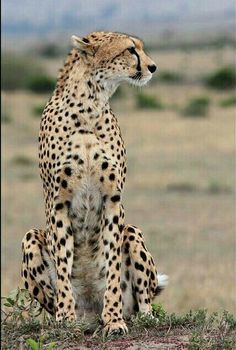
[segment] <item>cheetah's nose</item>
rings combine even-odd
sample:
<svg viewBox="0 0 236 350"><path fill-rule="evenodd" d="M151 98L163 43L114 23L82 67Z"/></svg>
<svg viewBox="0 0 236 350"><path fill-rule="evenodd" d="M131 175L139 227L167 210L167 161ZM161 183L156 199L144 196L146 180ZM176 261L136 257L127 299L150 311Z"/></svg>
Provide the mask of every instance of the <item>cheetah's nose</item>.
<svg viewBox="0 0 236 350"><path fill-rule="evenodd" d="M157 67L156 66L155 64L151 64L153 65L148 65L148 70L152 73L154 73L155 72Z"/></svg>

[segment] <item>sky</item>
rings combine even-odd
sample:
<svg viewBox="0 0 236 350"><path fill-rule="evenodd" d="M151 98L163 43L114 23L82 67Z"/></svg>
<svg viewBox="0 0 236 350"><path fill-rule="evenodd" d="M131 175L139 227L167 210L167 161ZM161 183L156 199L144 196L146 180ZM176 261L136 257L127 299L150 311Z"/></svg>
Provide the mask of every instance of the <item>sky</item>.
<svg viewBox="0 0 236 350"><path fill-rule="evenodd" d="M2 0L2 28L4 35L18 35L22 33L25 35L37 35L69 32L76 29L84 34L96 30L102 29L123 31L133 29L141 33L146 32L179 28L185 30L210 26L220 26L224 23L232 23L236 17L236 0L230 0L149 0L53 0Z"/></svg>

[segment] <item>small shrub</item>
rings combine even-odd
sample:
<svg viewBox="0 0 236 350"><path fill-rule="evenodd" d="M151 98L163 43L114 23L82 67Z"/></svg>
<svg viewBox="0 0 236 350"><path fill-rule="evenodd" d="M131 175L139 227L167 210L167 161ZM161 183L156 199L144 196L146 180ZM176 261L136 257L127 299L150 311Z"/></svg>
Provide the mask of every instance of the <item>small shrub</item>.
<svg viewBox="0 0 236 350"><path fill-rule="evenodd" d="M209 105L210 102L208 97L198 97L190 100L181 112L183 116L194 117L202 117L206 116L208 111Z"/></svg>
<svg viewBox="0 0 236 350"><path fill-rule="evenodd" d="M16 55L9 53L3 54L1 62L1 69L2 73L1 80L1 88L4 90L10 90L25 89L28 81L33 75L39 74L43 71L36 61L29 58Z"/></svg>
<svg viewBox="0 0 236 350"><path fill-rule="evenodd" d="M120 99L120 98L124 97L125 93L124 95L124 91L122 87L120 86L119 86L112 97L112 100Z"/></svg>
<svg viewBox="0 0 236 350"><path fill-rule="evenodd" d="M192 192L197 191L197 189L196 185L189 183L181 182L183 183L171 183L167 185L167 189L168 191L185 192Z"/></svg>
<svg viewBox="0 0 236 350"><path fill-rule="evenodd" d="M211 194L228 193L232 192L231 191L230 187L226 185L220 183L214 180L210 181L207 188L207 192Z"/></svg>
<svg viewBox="0 0 236 350"><path fill-rule="evenodd" d="M46 43L46 44L39 47L37 51L38 51L39 55L48 58L55 58L61 55L61 49L56 45L52 43Z"/></svg>
<svg viewBox="0 0 236 350"><path fill-rule="evenodd" d="M228 97L224 99L221 100L219 104L222 107L227 107L236 106L236 96L231 96L229 97Z"/></svg>
<svg viewBox="0 0 236 350"><path fill-rule="evenodd" d="M48 76L44 75L35 75L28 80L27 84L27 88L32 91L36 93L47 93L53 91L53 90L55 86L55 80Z"/></svg>
<svg viewBox="0 0 236 350"><path fill-rule="evenodd" d="M49 350L53 350L55 348L56 344L56 342L50 342L50 344L48 344L47 348L45 348L44 343L44 337L42 336L40 336L38 341L33 340L35 339L29 338L26 340L26 344L30 346L31 348L31 350L42 350L44 349Z"/></svg>
<svg viewBox="0 0 236 350"><path fill-rule="evenodd" d="M163 109L163 105L162 104L155 96L149 95L142 93L138 93L136 96L136 104L138 108L143 109Z"/></svg>
<svg viewBox="0 0 236 350"><path fill-rule="evenodd" d="M32 111L34 115L34 116L38 117L42 117L41 116L44 110L45 106L43 105L37 105L39 106L35 106Z"/></svg>
<svg viewBox="0 0 236 350"><path fill-rule="evenodd" d="M17 155L19 156L15 156L12 161L16 164L19 165L24 166L28 166L33 164L33 161L29 158L23 155Z"/></svg>
<svg viewBox="0 0 236 350"><path fill-rule="evenodd" d="M163 71L158 74L160 75L157 75L156 81L162 81L168 83L178 83L183 81L183 78L179 73L170 71Z"/></svg>
<svg viewBox="0 0 236 350"><path fill-rule="evenodd" d="M9 114L5 112L6 113L2 113L1 116L1 122L7 124L11 123L12 120Z"/></svg>
<svg viewBox="0 0 236 350"><path fill-rule="evenodd" d="M228 89L232 89L236 87L236 71L234 67L228 66L229 67L224 67L219 69L211 74L207 77L205 79L205 84L209 87L216 89L223 90Z"/></svg>

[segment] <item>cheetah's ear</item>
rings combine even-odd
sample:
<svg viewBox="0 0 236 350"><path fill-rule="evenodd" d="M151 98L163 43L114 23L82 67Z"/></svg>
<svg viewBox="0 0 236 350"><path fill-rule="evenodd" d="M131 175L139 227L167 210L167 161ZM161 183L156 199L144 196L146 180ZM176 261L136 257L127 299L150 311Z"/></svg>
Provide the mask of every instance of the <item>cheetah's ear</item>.
<svg viewBox="0 0 236 350"><path fill-rule="evenodd" d="M92 45L88 42L86 42L82 39L74 35L73 34L71 38L72 44L72 45L78 49L79 51L84 52L85 52L90 55L94 55L95 51Z"/></svg>

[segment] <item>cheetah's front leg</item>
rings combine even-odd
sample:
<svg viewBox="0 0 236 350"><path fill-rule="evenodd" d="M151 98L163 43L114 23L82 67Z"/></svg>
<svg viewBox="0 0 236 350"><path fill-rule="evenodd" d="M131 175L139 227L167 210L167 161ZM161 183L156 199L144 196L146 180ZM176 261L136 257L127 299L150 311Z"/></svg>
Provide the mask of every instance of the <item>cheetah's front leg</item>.
<svg viewBox="0 0 236 350"><path fill-rule="evenodd" d="M104 251L106 262L106 288L104 296L104 302L102 316L105 328L104 329L104 333L110 335L120 334L121 335L127 333L128 331L127 327L123 319L122 304L122 297L120 285L121 277L121 250L123 238L122 239L123 231L123 220L119 193L107 198L105 214L105 224L103 240L104 240Z"/></svg>
<svg viewBox="0 0 236 350"><path fill-rule="evenodd" d="M56 247L55 254L55 261L57 278L56 285L57 292L56 299L56 320L59 321L63 319L72 320L76 320L75 305L75 301L73 295L72 287L70 279L72 270L73 258L74 240L70 221L68 215L68 208L70 205L70 198L66 190L61 190L59 196L55 199L54 208L52 214L53 235L54 245Z"/></svg>

